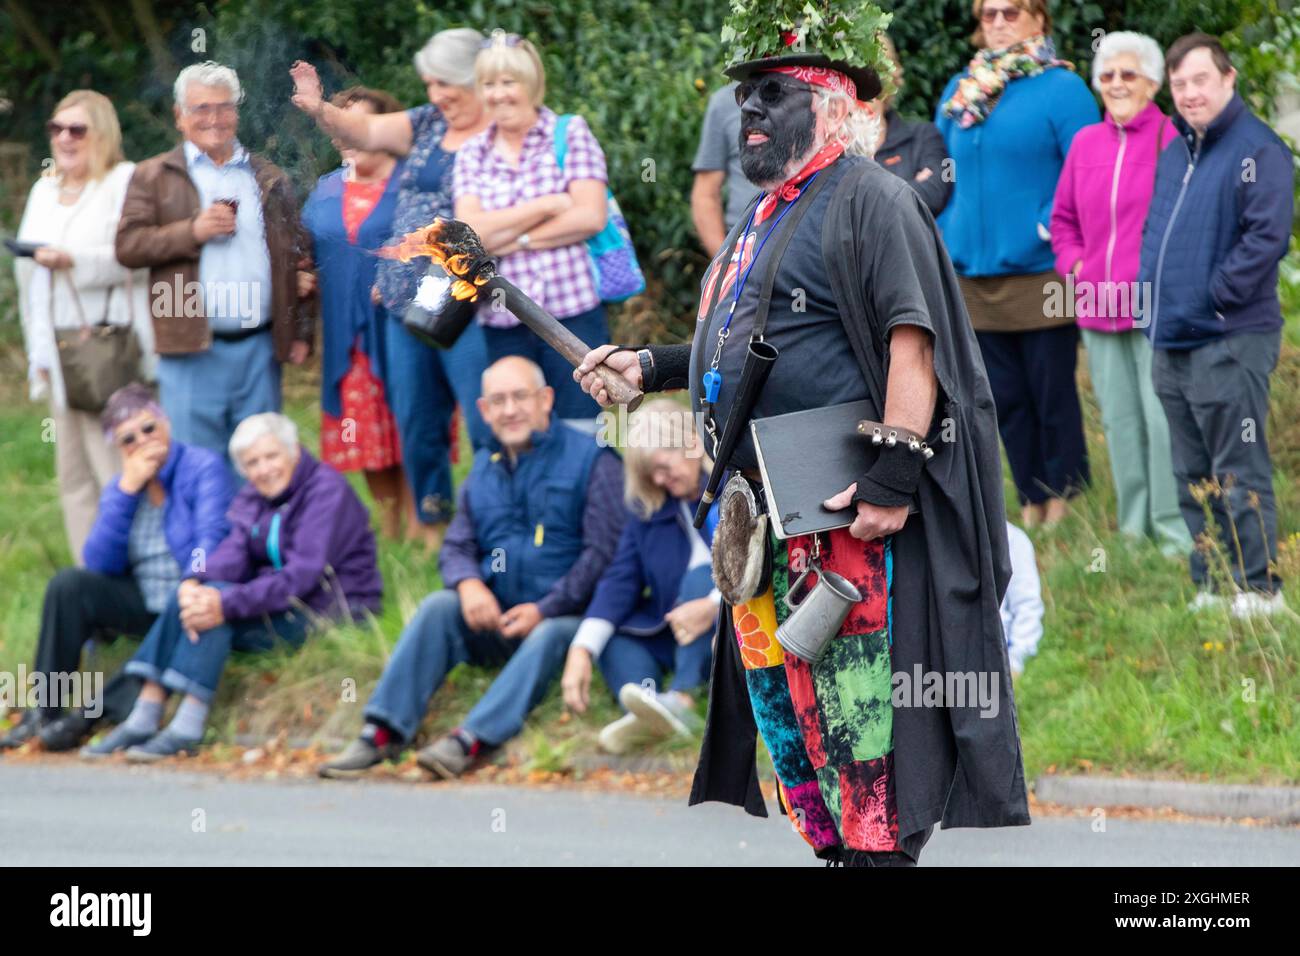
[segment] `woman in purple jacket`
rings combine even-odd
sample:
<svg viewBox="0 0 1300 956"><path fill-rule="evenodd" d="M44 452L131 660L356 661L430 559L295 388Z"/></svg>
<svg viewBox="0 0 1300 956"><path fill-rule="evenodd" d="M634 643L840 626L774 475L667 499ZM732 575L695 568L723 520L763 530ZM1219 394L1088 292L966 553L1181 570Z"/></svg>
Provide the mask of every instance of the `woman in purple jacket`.
<svg viewBox="0 0 1300 956"><path fill-rule="evenodd" d="M1153 38L1130 32L1113 32L1103 38L1093 62L1093 87L1101 93L1107 113L1102 122L1081 129L1071 143L1056 190L1050 230L1057 271L1073 284L1076 319L1086 347L1091 378L1102 415L1116 492L1119 530L1138 538L1151 537L1170 555L1184 556L1192 545L1180 513L1172 469L1168 423L1151 383L1152 348L1141 330L1146 299L1137 283L1143 230L1153 190L1156 161L1166 145L1179 136L1177 130L1152 99L1163 79L1163 56Z"/></svg>
<svg viewBox="0 0 1300 956"><path fill-rule="evenodd" d="M185 572L216 547L228 530L225 514L233 493L227 469L219 456L207 450L172 440L169 421L147 387L133 383L112 394L100 418L105 438L120 450L124 469L102 491L94 523L83 549L84 568L68 567L53 575L45 594L33 674L41 674L51 693L37 706L27 710L20 725L0 740L0 749L17 746L38 735L45 750L66 750L78 745L100 719L121 720L129 710L139 683L118 673L100 693L85 684L90 674L77 675L76 682L56 676L76 674L84 644L97 636L111 641L119 634L143 635L163 611ZM62 715L64 707L76 707L78 712Z"/></svg>
<svg viewBox="0 0 1300 956"><path fill-rule="evenodd" d="M710 465L697 441L689 410L670 398L649 402L630 417L625 458L625 500L629 510L615 557L603 573L569 650L561 683L567 707L579 714L587 709L594 661L627 714L601 730L598 743L608 752L623 753L639 738L688 734L697 722L692 693L708 680L720 597L712 584L710 542L717 519L716 502L702 530L693 528L693 519ZM674 676L667 690L659 689L668 671Z"/></svg>
<svg viewBox="0 0 1300 956"><path fill-rule="evenodd" d="M94 758L125 749L131 762L149 762L179 753L194 753L202 739L207 713L230 651L267 651L280 641L299 647L310 629L332 619L349 621L381 610L382 583L368 511L342 475L301 448L293 421L277 413L261 413L242 421L230 439L230 458L248 482L235 497L229 512L231 530L202 568L182 582L126 669L146 682L128 719L103 740L82 752ZM170 724L158 730L168 692L185 694Z"/></svg>

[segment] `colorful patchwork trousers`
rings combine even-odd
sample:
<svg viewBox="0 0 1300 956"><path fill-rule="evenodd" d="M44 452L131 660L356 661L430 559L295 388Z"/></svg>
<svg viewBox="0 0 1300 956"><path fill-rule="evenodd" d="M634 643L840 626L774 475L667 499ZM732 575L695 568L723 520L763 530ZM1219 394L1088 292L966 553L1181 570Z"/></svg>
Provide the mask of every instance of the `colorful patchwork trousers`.
<svg viewBox="0 0 1300 956"><path fill-rule="evenodd" d="M774 634L790 614L784 597L813 552L811 535L774 541L773 581L765 593L733 609L733 620L756 724L773 761L782 802L796 829L816 851L835 846L851 850L881 852L898 850L897 812L892 767L892 738L890 605L891 567L888 541L852 539L847 528L821 534L820 567L849 579L862 595L818 663L811 665L783 651Z"/></svg>

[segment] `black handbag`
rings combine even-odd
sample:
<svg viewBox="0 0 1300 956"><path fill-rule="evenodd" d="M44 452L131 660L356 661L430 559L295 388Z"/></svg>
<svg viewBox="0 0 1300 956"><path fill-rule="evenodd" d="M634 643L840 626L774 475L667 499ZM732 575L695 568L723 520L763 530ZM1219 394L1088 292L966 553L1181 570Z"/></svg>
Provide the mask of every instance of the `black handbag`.
<svg viewBox="0 0 1300 956"><path fill-rule="evenodd" d="M104 322L93 326L87 323L75 285L68 279L68 285L81 327L73 329L55 329L55 338L63 380L67 406L71 409L96 414L100 413L113 393L126 385L139 380L142 350L132 327L112 325L107 322L107 308ZM131 308L132 285L128 272L127 286L128 314ZM51 305L54 301L53 290L54 277L60 270L51 270Z"/></svg>

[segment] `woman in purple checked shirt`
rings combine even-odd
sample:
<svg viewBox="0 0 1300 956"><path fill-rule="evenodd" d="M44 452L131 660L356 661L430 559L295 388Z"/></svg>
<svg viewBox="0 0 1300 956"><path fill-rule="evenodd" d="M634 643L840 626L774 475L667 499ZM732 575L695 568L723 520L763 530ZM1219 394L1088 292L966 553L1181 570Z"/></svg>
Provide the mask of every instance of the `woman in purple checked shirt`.
<svg viewBox="0 0 1300 956"><path fill-rule="evenodd" d="M499 273L558 318L585 343L607 341L608 321L595 284L585 241L600 232L606 223L606 161L602 149L582 116L560 117L544 106L545 72L534 45L516 36L494 31L474 63L477 87L491 120L486 130L465 144L457 154L453 184L455 215L479 232L489 252L499 257ZM585 430L594 430L598 405L573 381L571 365L498 303L488 299L480 307L479 320L485 330L489 365L505 355L524 355L540 365L555 394L555 416Z"/></svg>

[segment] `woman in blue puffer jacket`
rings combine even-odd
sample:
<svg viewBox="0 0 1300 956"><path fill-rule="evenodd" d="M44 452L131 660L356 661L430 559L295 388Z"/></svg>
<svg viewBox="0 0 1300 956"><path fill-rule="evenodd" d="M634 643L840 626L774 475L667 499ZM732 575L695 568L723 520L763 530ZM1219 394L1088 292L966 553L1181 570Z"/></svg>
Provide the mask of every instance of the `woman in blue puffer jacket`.
<svg viewBox="0 0 1300 956"><path fill-rule="evenodd" d="M101 691L86 686L88 674L73 680L51 680L58 675L76 673L84 645L95 636L111 640L119 634L144 635L183 578L204 568L208 556L228 532L226 513L234 493L229 474L221 458L212 452L171 439L169 422L149 389L136 383L113 393L101 417L105 435L122 452L123 470L102 491L95 522L84 546L84 568L70 567L57 572L46 588L33 674L50 691L24 714L21 724L0 740L0 749L17 746L39 735L45 750L69 750L87 736L99 720L120 721L129 712L139 681L118 674Z"/></svg>

